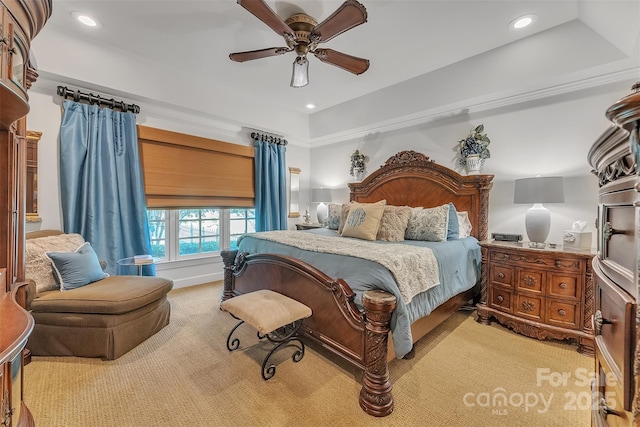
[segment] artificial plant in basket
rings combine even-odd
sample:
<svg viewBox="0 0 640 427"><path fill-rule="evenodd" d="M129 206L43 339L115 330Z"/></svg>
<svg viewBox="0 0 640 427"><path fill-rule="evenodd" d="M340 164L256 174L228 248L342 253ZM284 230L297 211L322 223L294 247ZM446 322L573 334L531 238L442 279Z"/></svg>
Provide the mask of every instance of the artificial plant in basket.
<svg viewBox="0 0 640 427"><path fill-rule="evenodd" d="M458 151L459 157L459 162L460 166L465 166L467 157L474 155L478 155L483 162L486 159L490 158L490 152L488 148L491 141L484 131L484 125L481 124L471 131L467 137L459 141Z"/></svg>

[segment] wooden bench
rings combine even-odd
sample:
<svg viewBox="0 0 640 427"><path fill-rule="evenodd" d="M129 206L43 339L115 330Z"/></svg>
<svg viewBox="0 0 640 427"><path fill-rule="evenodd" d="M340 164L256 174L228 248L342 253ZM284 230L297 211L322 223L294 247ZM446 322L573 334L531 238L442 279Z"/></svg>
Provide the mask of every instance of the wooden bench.
<svg viewBox="0 0 640 427"><path fill-rule="evenodd" d="M240 341L235 337L232 341L232 336L238 327L246 322L257 330L258 339L267 339L276 345L269 351L262 364L262 376L265 381L275 376L276 365L267 366L270 358L276 351L282 348L291 346L297 349L292 356L293 362L298 362L303 358L305 349L304 344L298 337L298 332L302 324L303 319L311 316L312 310L304 304L271 290L259 290L236 296L222 302L220 308L228 312L235 318L241 321L230 331L227 340L227 349L232 352L240 347Z"/></svg>

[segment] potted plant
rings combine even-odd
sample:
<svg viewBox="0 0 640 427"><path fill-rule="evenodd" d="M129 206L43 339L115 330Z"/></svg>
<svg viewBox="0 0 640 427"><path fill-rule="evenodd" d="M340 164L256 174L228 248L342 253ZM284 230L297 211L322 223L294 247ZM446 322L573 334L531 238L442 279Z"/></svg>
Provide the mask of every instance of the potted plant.
<svg viewBox="0 0 640 427"><path fill-rule="evenodd" d="M366 170L365 163L367 159L366 155L362 153L357 149L350 156L351 163L350 170L350 175L357 179L361 179Z"/></svg>
<svg viewBox="0 0 640 427"><path fill-rule="evenodd" d="M486 133L484 133L484 125L481 124L471 131L467 137L459 141L458 151L459 157L459 165L467 168L468 173L479 173L481 167L485 160L485 159L490 158L490 152L488 148L490 140Z"/></svg>

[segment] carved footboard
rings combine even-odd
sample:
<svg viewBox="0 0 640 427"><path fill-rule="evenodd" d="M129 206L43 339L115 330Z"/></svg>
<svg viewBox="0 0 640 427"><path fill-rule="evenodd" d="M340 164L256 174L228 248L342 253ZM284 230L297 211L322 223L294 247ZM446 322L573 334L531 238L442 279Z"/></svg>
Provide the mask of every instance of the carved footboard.
<svg viewBox="0 0 640 427"><path fill-rule="evenodd" d="M312 266L290 257L272 254L239 254L235 251L223 251L222 256L225 268L223 301L237 295L263 289L273 290L303 303L312 309L313 315L304 321L301 331L305 337L361 368L364 372L359 400L361 408L368 414L381 417L388 415L393 411L392 385L389 376L387 361L387 348L391 316L396 304L395 296L383 291L368 291L363 294L364 315L360 312L354 302L354 293L346 282L341 279L334 280Z"/></svg>

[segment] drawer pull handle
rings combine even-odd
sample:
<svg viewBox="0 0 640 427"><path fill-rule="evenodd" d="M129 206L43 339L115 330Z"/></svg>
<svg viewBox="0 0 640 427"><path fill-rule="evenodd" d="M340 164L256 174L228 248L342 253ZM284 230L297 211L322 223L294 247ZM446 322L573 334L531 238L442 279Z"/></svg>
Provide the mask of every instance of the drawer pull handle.
<svg viewBox="0 0 640 427"><path fill-rule="evenodd" d="M566 315L566 311L562 309L560 309L559 311L558 309L558 314L562 316L565 316Z"/></svg>
<svg viewBox="0 0 640 427"><path fill-rule="evenodd" d="M611 320L607 319L602 316L602 314L601 310L596 310L596 311L593 317L593 324L594 322L593 328L596 336L601 334L602 326L606 324L612 324Z"/></svg>
<svg viewBox="0 0 640 427"><path fill-rule="evenodd" d="M564 283L560 283L559 286L562 289L567 289L568 285L567 284L563 282Z"/></svg>
<svg viewBox="0 0 640 427"><path fill-rule="evenodd" d="M503 302L504 301L504 297L502 295L498 295L500 296L497 296L497 300L500 302Z"/></svg>
<svg viewBox="0 0 640 427"><path fill-rule="evenodd" d="M617 415L617 411L609 407L606 403L606 402L605 398L600 398L598 405L598 411L601 417L606 419L607 415L611 414L613 415Z"/></svg>
<svg viewBox="0 0 640 427"><path fill-rule="evenodd" d="M614 229L610 222L605 222L603 229L603 238L605 242L608 242L613 235L618 234L625 234L625 231L623 230Z"/></svg>
<svg viewBox="0 0 640 427"><path fill-rule="evenodd" d="M499 279L503 279L505 278L505 274L501 272L497 275Z"/></svg>

